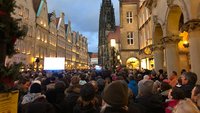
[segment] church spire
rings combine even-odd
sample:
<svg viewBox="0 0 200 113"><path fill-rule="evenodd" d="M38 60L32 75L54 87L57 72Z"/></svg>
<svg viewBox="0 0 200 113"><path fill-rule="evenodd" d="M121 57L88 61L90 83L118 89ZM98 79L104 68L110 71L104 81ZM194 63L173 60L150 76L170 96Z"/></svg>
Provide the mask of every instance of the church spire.
<svg viewBox="0 0 200 113"><path fill-rule="evenodd" d="M102 65L104 69L108 64L107 64L109 59L108 44L108 40L107 38L108 32L116 30L115 29L115 18L113 4L112 6L111 0L102 0L101 11L100 9L99 24L99 36L98 53L98 61L99 65Z"/></svg>
<svg viewBox="0 0 200 113"><path fill-rule="evenodd" d="M111 0L103 0L102 2L103 4L107 3L111 4Z"/></svg>

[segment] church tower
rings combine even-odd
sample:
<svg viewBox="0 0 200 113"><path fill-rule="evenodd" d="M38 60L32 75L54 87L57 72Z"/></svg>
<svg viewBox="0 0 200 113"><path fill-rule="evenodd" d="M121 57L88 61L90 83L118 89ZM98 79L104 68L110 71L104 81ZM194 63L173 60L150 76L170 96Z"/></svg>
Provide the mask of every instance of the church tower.
<svg viewBox="0 0 200 113"><path fill-rule="evenodd" d="M98 42L99 40L98 45L98 63L100 66L101 64L103 68L107 68L106 67L109 62L108 44L107 35L110 31L114 31L115 29L115 18L113 4L112 6L111 0L102 0L101 9L100 9L99 26L99 33Z"/></svg>

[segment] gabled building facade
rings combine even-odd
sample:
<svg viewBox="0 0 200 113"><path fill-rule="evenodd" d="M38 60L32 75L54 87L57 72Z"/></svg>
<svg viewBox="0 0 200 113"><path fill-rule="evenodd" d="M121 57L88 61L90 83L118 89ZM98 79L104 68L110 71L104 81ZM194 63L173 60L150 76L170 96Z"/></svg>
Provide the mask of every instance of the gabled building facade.
<svg viewBox="0 0 200 113"><path fill-rule="evenodd" d="M60 17L57 18L57 55L55 56L60 57L65 57L66 52L65 50L66 44L65 46L66 42L66 38L65 34L66 36L65 31L65 21L64 20L65 16L63 12L62 14L61 12Z"/></svg>
<svg viewBox="0 0 200 113"><path fill-rule="evenodd" d="M20 21L19 25L23 25L27 26L27 34L24 38L24 40L17 40L16 43L16 48L19 53L13 56L11 62L18 62L16 63L22 62L29 67L32 67L33 63L32 61L32 57L35 55L35 51L31 51L34 50L35 44L34 45L36 34L35 36L36 30L36 26L35 22L36 14L35 14L32 1L17 0L16 3L17 7L18 6L15 10L15 14L12 16L15 18L21 19L21 23Z"/></svg>
<svg viewBox="0 0 200 113"><path fill-rule="evenodd" d="M44 61L44 57L65 57L65 69L86 69L88 64L88 53L87 55L88 49L87 38L81 35L77 32L72 32L71 27L71 22L69 21L65 25L65 18L64 13L61 13L59 18L56 16L55 11L48 13L47 10L47 4L46 0L18 0L16 5L18 6L15 11L15 15L13 15L14 18L18 18L22 19L20 25L27 25L27 36L25 36L24 40L16 40L16 48L19 54L14 55L12 59L8 59L6 63L21 62L25 65L25 69L36 69L36 59L39 59L39 64L38 66L41 71L43 69Z"/></svg>
<svg viewBox="0 0 200 113"><path fill-rule="evenodd" d="M54 10L53 12L48 14L49 22L49 29L48 44L48 56L51 57L56 57L56 52L57 54L56 50L57 52L57 27L56 29L57 26L56 15Z"/></svg>
<svg viewBox="0 0 200 113"><path fill-rule="evenodd" d="M77 38L78 32L73 31L72 34L72 58L71 62L72 60L71 67L73 70L75 67L76 62L77 58L76 60L77 56L76 58L77 54L76 56L77 52L76 44L77 42Z"/></svg>
<svg viewBox="0 0 200 113"><path fill-rule="evenodd" d="M36 33L35 50L35 57L40 59L39 66L40 70L41 69L43 68L44 58L44 57L48 56L47 52L48 48L48 42L47 44L49 33L48 15L47 8L47 4L46 0L41 0L38 4L34 4L33 3L36 16Z"/></svg>
<svg viewBox="0 0 200 113"><path fill-rule="evenodd" d="M71 69L72 57L72 37L73 39L72 34L71 27L71 23L72 22L68 21L68 24L65 24L66 38L66 62L65 66L66 64L66 69Z"/></svg>

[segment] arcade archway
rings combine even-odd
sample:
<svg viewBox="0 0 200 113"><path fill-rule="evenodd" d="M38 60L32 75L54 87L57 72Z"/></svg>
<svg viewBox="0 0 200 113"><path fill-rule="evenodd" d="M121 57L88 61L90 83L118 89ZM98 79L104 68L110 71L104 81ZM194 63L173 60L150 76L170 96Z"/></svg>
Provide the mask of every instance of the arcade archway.
<svg viewBox="0 0 200 113"><path fill-rule="evenodd" d="M128 58L126 62L126 67L130 69L139 69L140 67L140 63L138 59L134 57L130 57L132 58Z"/></svg>

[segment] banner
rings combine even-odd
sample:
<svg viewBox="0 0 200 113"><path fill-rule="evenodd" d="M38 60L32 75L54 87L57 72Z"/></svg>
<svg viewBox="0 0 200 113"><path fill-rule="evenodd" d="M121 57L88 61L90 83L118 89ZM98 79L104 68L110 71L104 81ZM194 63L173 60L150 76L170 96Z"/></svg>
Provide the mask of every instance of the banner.
<svg viewBox="0 0 200 113"><path fill-rule="evenodd" d="M18 99L19 91L11 91L13 92L5 93L0 93L0 113L17 113L18 105Z"/></svg>

